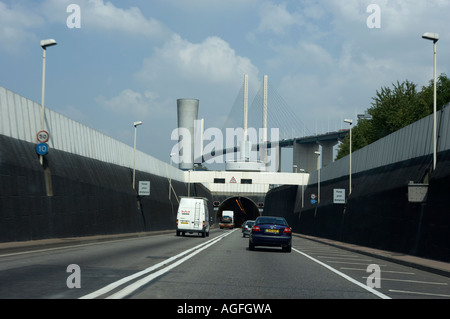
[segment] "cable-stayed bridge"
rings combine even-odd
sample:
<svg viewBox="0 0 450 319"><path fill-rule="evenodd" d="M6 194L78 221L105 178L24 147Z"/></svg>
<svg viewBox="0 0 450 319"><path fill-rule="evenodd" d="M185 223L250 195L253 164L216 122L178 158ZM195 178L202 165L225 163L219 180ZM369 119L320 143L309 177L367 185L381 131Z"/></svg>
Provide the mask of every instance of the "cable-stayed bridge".
<svg viewBox="0 0 450 319"><path fill-rule="evenodd" d="M203 125L196 125L195 129L194 155L193 164L227 163L225 170L267 171L267 164L265 169L257 163L268 162L268 155L272 161L271 165L271 171L280 172L281 168L281 148L293 148L293 167L309 172L317 170L317 156L320 152L320 161L324 167L332 162L334 157L334 147L348 134L349 130L341 130L328 132L320 134L313 134L306 126L274 87L269 84L268 77L265 76L251 103L249 103L249 95L248 77L244 76L244 81L226 120L219 133L222 137L216 137L213 142L203 148L203 137L205 133ZM224 135L226 136L226 145L223 145ZM214 135L210 131L208 135ZM186 169L193 169L193 166ZM218 139L222 143L217 143Z"/></svg>

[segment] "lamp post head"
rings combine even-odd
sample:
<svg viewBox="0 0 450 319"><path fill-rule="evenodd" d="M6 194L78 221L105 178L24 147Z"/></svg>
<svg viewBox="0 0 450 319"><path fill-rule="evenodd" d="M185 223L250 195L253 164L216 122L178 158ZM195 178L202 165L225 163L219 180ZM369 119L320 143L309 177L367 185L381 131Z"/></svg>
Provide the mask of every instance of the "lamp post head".
<svg viewBox="0 0 450 319"><path fill-rule="evenodd" d="M58 43L53 39L49 39L45 40L42 40L40 41L40 45L45 51L46 47L57 45L56 44Z"/></svg>
<svg viewBox="0 0 450 319"><path fill-rule="evenodd" d="M134 127L136 127L144 123L141 121L136 121L138 122L134 122Z"/></svg>
<svg viewBox="0 0 450 319"><path fill-rule="evenodd" d="M344 122L349 124L352 125L352 119L344 119Z"/></svg>
<svg viewBox="0 0 450 319"><path fill-rule="evenodd" d="M422 36L423 39L432 40L435 44L439 39L439 35L440 34L434 33L426 32L428 33L424 33Z"/></svg>
<svg viewBox="0 0 450 319"><path fill-rule="evenodd" d="M318 151L315 151L314 153L319 156L322 154Z"/></svg>

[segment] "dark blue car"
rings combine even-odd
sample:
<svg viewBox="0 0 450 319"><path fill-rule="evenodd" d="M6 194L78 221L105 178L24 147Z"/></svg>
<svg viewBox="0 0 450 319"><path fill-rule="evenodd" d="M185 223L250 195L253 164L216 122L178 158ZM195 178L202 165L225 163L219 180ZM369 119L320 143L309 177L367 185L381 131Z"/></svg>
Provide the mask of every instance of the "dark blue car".
<svg viewBox="0 0 450 319"><path fill-rule="evenodd" d="M249 250L254 250L255 246L273 246L282 247L283 250L289 252L291 251L292 230L291 228L283 217L261 216L256 219L255 223L252 228L249 238Z"/></svg>

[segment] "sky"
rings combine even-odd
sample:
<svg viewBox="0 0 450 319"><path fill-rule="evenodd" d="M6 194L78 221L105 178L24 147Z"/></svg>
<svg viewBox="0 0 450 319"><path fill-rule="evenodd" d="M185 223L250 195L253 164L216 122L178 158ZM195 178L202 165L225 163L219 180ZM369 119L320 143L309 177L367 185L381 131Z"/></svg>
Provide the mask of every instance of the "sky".
<svg viewBox="0 0 450 319"><path fill-rule="evenodd" d="M437 45L437 73L450 74L450 42L446 32L449 28L450 0L289 0L285 1L253 0L42 0L0 0L0 85L40 104L42 79L42 50L40 40L54 38L58 44L47 49L45 106L50 109L132 146L134 142L134 121L144 122L138 128L137 149L169 163L169 156L177 142L170 137L177 126L177 98L194 98L199 100L199 118L204 118L205 128L222 128L229 117L242 117L240 94L245 73L249 78L249 104L260 89L264 75L268 75L269 95L276 95L293 113L307 135L327 132L349 127L342 121L346 118L355 119L371 107L372 99L382 87L409 80L421 87L433 80L433 43L422 38L422 33L431 32L441 35ZM282 106L269 102L268 109L277 111Z"/></svg>

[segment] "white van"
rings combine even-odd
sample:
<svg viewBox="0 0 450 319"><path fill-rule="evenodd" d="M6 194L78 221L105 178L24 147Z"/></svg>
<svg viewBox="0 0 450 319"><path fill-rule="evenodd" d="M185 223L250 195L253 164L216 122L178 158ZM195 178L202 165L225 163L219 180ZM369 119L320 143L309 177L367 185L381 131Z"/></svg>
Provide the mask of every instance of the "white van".
<svg viewBox="0 0 450 319"><path fill-rule="evenodd" d="M197 233L203 237L209 236L210 227L209 220L209 214L207 202L208 200L206 198L198 197L182 197L179 206L177 215L176 228L176 236L184 235L183 236L187 233Z"/></svg>

